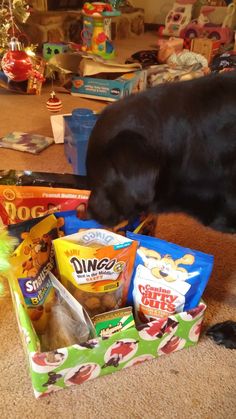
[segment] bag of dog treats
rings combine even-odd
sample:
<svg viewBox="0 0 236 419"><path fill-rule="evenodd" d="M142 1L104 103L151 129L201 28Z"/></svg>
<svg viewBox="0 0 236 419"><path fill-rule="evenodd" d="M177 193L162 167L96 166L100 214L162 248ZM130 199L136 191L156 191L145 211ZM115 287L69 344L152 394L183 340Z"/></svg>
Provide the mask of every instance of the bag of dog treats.
<svg viewBox="0 0 236 419"><path fill-rule="evenodd" d="M57 222L58 236L60 237L69 235L92 228L104 228L101 224L94 220L89 219L85 220L80 219L77 210L70 210L68 211L57 212L53 214L57 218ZM127 231L131 231L142 234L151 235L155 233L156 221L156 217L148 216L144 219L139 218L132 222L124 222L110 230L118 234L125 236ZM7 226L9 234L17 239L19 244L24 240L25 234L29 232L32 227L37 224L43 219L49 215L43 215L45 216L30 219L16 224L11 224Z"/></svg>
<svg viewBox="0 0 236 419"><path fill-rule="evenodd" d="M66 211L58 212L54 213L55 218L56 216L57 222L58 236L61 237L69 234L73 234L81 230L84 230L90 228L101 228L100 224L93 220L80 220L76 210ZM19 244L24 240L25 234L31 230L31 228L37 224L49 215L43 215L45 216L35 218L22 222L15 224L11 224L7 226L8 231L9 235L13 236L13 237L17 238Z"/></svg>
<svg viewBox="0 0 236 419"><path fill-rule="evenodd" d="M87 181L87 177L73 174L62 173L64 174L45 172L35 172L28 170L21 171L15 170L0 170L0 185L30 186L52 187L63 188L88 190Z"/></svg>
<svg viewBox="0 0 236 419"><path fill-rule="evenodd" d="M101 224L94 220L86 219L88 220L82 220L78 215L76 211L71 211L69 212L59 213L58 216L64 218L63 230L65 233L65 235L70 235L80 231L92 228L105 228ZM136 231L136 229L144 229L147 225L151 226L149 222L150 219L141 220L139 217L132 222L125 221L114 227L110 229L106 229L125 236L127 231Z"/></svg>
<svg viewBox="0 0 236 419"><path fill-rule="evenodd" d="M0 217L5 225L13 224L35 218L58 211L75 210L80 218L85 218L86 216L88 199L91 192L86 189L87 182L85 177L67 174L42 173L26 171L12 171L0 171Z"/></svg>
<svg viewBox="0 0 236 419"><path fill-rule="evenodd" d="M206 254L155 238L131 233L127 233L128 238L139 242L132 281L128 297L128 305L133 305L136 319L138 323L144 323L176 313L195 308L198 304L208 281L213 267L213 256Z"/></svg>
<svg viewBox="0 0 236 419"><path fill-rule="evenodd" d="M44 218L39 221L27 231L21 233L21 237L22 241L12 254L10 261L14 277L18 280L28 280L32 282L33 289L38 288L49 271L53 271L55 268L55 263L54 250L52 246L52 241L58 237L58 229L57 227L58 221L53 214Z"/></svg>
<svg viewBox="0 0 236 419"><path fill-rule="evenodd" d="M137 247L137 242L104 229L89 229L79 233L54 240L53 244L55 249L56 260L61 282L81 304L86 310L91 317L98 314L116 309L125 306L131 276Z"/></svg>
<svg viewBox="0 0 236 419"><path fill-rule="evenodd" d="M103 227L93 220L87 220L87 206L90 193L86 176L82 176L71 174L66 174L48 173L27 171L5 170L0 171L0 217L5 225L11 225L40 217L52 213L65 212L60 216L64 218L64 228L60 228L67 235L72 234L82 229ZM111 230L124 236L128 230L143 234L154 235L157 220L155 215L150 215L137 218L131 222L124 221ZM80 221L81 219L87 222L83 225Z"/></svg>
<svg viewBox="0 0 236 419"><path fill-rule="evenodd" d="M61 226L61 231L63 231L65 236L77 233L78 232L92 228L102 228L101 224L97 222L94 220L89 219L83 220L79 218L77 212L75 211L68 211L66 212L61 212L56 214L56 216L61 218L59 219L64 220L60 223L64 225Z"/></svg>
<svg viewBox="0 0 236 419"><path fill-rule="evenodd" d="M85 311L82 307L53 275L49 272L41 281L36 283L26 278L19 279L19 283L26 307L35 330L40 340L42 351L50 351L69 346L86 342L90 337L95 336L95 330L92 323Z"/></svg>
<svg viewBox="0 0 236 419"><path fill-rule="evenodd" d="M0 185L0 217L5 225L13 224L35 218L58 211L63 211L75 209L80 216L85 216L86 212L87 204L90 192L85 190L53 188L49 187L26 186Z"/></svg>
<svg viewBox="0 0 236 419"><path fill-rule="evenodd" d="M1 174L0 177L0 220L6 225L11 226L20 223L27 222L33 219L38 219L46 215L53 213L60 217L62 222L60 228L61 234L70 235L83 229L94 228L104 228L94 220L87 220L87 208L90 191L82 189L72 189L60 188L49 186L35 186L39 184L43 185L47 184L51 185L51 180L58 174L49 174L48 181L45 173L38 177L26 176L25 173L21 178L19 174L15 180L15 170L14 173L13 179L4 178L4 183L8 180L9 184L1 184ZM157 218L153 215L149 215L144 217L140 217L130 222L125 221L114 227L111 231L125 236L127 231L134 231L141 234L154 235L155 233ZM14 227L9 230L11 234L17 233L17 229ZM78 176L81 185L86 184L86 181L81 181L84 177ZM65 180L65 184L70 184L70 180ZM60 180L58 185L62 185L62 180ZM31 182L29 186L24 184ZM17 185L10 183L14 181ZM64 175L66 177L71 175ZM62 177L63 175L57 175Z"/></svg>

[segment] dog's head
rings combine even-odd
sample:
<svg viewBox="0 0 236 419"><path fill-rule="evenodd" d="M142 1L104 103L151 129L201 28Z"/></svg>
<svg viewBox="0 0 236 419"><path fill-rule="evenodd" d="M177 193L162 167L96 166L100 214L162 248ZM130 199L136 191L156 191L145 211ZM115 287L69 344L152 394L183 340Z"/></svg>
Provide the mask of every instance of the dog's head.
<svg viewBox="0 0 236 419"><path fill-rule="evenodd" d="M142 135L130 130L123 130L112 138L106 141L96 136L90 140L87 157L87 171L89 183L91 191L88 208L89 215L104 225L109 226L113 226L124 220L129 220L133 219L141 214L151 211L155 196L156 184L158 177L158 159L155 150L150 146L150 142Z"/></svg>

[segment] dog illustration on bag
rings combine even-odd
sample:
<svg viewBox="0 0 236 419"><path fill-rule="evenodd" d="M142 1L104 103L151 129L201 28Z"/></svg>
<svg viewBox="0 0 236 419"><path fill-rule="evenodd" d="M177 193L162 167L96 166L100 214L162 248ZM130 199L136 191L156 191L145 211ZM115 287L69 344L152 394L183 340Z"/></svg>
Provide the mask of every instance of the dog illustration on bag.
<svg viewBox="0 0 236 419"><path fill-rule="evenodd" d="M32 240L32 243L26 245L23 251L25 255L29 255L29 258L22 263L23 273L26 272L28 277L35 277L42 266L46 264L49 259L51 250L52 240L51 236L48 234L43 234L43 236ZM23 233L25 239L29 233Z"/></svg>
<svg viewBox="0 0 236 419"><path fill-rule="evenodd" d="M179 265L192 265L195 260L194 256L190 254L186 254L182 257L178 259L174 260L171 256L167 254L162 257L157 251L143 247L140 247L138 251L141 255L144 261L145 266L150 270L153 276L159 279L163 279L168 282L173 282L177 280L185 280L188 278L189 274L187 270Z"/></svg>

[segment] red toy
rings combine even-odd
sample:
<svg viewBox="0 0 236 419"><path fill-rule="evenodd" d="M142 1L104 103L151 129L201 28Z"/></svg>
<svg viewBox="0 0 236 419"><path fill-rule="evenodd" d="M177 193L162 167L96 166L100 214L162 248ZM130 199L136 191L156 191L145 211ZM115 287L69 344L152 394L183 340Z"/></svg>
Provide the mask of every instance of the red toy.
<svg viewBox="0 0 236 419"><path fill-rule="evenodd" d="M97 14L101 16L102 13L105 12L112 12L113 10L113 8L111 4L103 2L93 2L95 3L86 2L83 7L83 10L85 14L89 15L93 15L97 13Z"/></svg>

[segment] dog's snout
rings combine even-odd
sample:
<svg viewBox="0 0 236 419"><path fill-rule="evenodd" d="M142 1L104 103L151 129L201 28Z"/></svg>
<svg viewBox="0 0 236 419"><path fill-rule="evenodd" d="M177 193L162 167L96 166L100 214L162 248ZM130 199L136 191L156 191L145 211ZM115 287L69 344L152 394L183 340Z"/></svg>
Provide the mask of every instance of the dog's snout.
<svg viewBox="0 0 236 419"><path fill-rule="evenodd" d="M93 214L90 208L91 207L88 207L87 212L87 219L92 219L93 218Z"/></svg>

